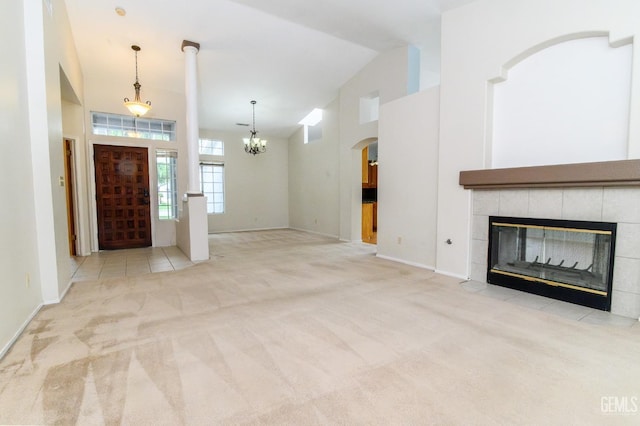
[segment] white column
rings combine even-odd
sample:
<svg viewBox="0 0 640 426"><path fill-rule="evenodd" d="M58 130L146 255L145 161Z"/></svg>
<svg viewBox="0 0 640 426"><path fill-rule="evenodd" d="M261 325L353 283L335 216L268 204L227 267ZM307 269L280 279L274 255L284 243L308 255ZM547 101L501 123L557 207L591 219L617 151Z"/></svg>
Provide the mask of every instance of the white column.
<svg viewBox="0 0 640 426"><path fill-rule="evenodd" d="M182 50L185 55L185 85L186 107L186 124L188 177L187 194L201 194L199 175L199 133L198 110L197 73L197 55L200 45L196 43L184 40L182 44Z"/></svg>
<svg viewBox="0 0 640 426"><path fill-rule="evenodd" d="M200 190L199 173L199 155L198 142L199 134L197 88L197 55L200 44L184 40L182 44L182 50L185 54L185 80L186 114L187 154L188 177L187 193L182 205L182 212L176 226L176 238L178 247L194 262L209 259L208 233L208 219L206 203L206 198Z"/></svg>

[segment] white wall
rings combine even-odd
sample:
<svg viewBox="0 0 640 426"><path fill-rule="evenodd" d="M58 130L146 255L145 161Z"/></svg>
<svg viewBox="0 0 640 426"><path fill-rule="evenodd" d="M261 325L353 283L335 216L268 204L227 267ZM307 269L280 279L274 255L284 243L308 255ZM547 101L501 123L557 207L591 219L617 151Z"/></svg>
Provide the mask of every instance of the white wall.
<svg viewBox="0 0 640 426"><path fill-rule="evenodd" d="M290 227L331 235L338 235L342 240L361 241L361 148L378 139L378 120L360 124L360 99L376 92L379 96L380 106L405 96L417 86L413 80L416 74L411 72L411 68L417 65L417 50L409 46L382 53L353 77L341 88L338 102L331 103L326 109L323 121L323 140L306 145L302 144L302 133L298 132L289 139L290 157L289 165L290 181ZM418 262L408 254L412 243L409 243L401 257L406 261ZM390 121L388 129L390 133L401 130ZM389 213L387 220L395 222L399 219ZM419 243L417 238L408 237L419 246L428 242ZM379 176L379 185L384 178ZM384 226L379 219L378 226Z"/></svg>
<svg viewBox="0 0 640 426"><path fill-rule="evenodd" d="M41 275L41 287L43 299L54 301L59 295L59 283L57 266L52 194L51 165L49 144L48 113L45 58L44 33L44 16L43 5L36 2L24 2L24 27L26 59L26 74L28 90L27 103L33 178L34 183L33 192L36 214L35 223L38 246L39 268L47 273Z"/></svg>
<svg viewBox="0 0 640 426"><path fill-rule="evenodd" d="M565 40L609 32L611 41L620 45L635 35L640 28L640 4L633 0L591 0L587 4L570 0L479 0L444 13L442 19L441 96L438 204L437 269L442 272L461 277L469 277L470 225L471 216L470 191L463 190L458 184L459 172L487 167L491 151L487 144L487 136L491 132L487 122L488 90L488 82L505 75L506 67L541 49ZM628 156L635 159L640 156L640 49L637 42L634 46ZM444 241L450 238L454 244L448 246Z"/></svg>
<svg viewBox="0 0 640 426"><path fill-rule="evenodd" d="M43 249L48 252L41 257L42 268L47 270L47 275L57 278L56 286L47 283L43 287L44 303L57 302L70 285L71 273L69 253L66 192L64 185L59 184L60 177L65 177L63 141L61 71L80 100L83 98L82 74L77 56L65 5L63 0L53 0L52 14L41 2L44 45L44 82L46 89L46 121L42 122L33 121L31 126L42 126L45 122L48 132L48 139L46 147L39 138L32 141L34 151L43 150L38 154L43 162L47 156L49 165L34 171L38 183L48 188L49 195L45 194L43 188L37 190L37 203L44 203L36 207L39 220L53 226L38 226L38 236L42 231L46 239L53 231L53 241L42 241ZM40 44L40 40L35 40L35 34L31 33L33 47ZM27 50L30 54L35 54L37 50L32 50L28 45ZM55 268L51 263L51 256L55 262ZM35 73L42 70L29 70Z"/></svg>
<svg viewBox="0 0 640 426"><path fill-rule="evenodd" d="M381 107L379 125L378 158L378 217L377 252L379 256L433 269L436 262L436 212L438 161L439 111L439 88L435 87L385 104Z"/></svg>
<svg viewBox="0 0 640 426"><path fill-rule="evenodd" d="M209 233L258 229L287 228L289 223L288 202L288 140L270 138L268 134L262 135L268 142L266 153L252 155L245 153L242 139L247 136L248 132L238 133L216 132L201 128L200 137L225 141L225 213L208 215Z"/></svg>
<svg viewBox="0 0 640 426"><path fill-rule="evenodd" d="M360 124L360 98L377 91L380 98L380 105L407 95L409 72L409 47L396 49L380 54L340 89L339 121L340 125L340 146L339 150L340 172L340 238L346 240L360 241L361 237L361 149L371 141L377 139L378 133L378 121Z"/></svg>
<svg viewBox="0 0 640 426"><path fill-rule="evenodd" d="M322 138L304 145L302 126L289 140L289 227L337 237L340 231L339 226L340 208L339 201L339 125L338 121L339 111L339 104L337 99L323 109L322 130Z"/></svg>
<svg viewBox="0 0 640 426"><path fill-rule="evenodd" d="M439 17L437 20L429 24L429 38L421 48L420 51L420 90L424 90L435 86L439 86L440 82L440 68L441 46L441 23Z"/></svg>
<svg viewBox="0 0 640 426"><path fill-rule="evenodd" d="M3 199L11 201L11 208L2 212L0 246L2 250L0 273L0 354L40 305L58 301L70 284L70 271L65 188L59 184L59 177L64 175L62 115L61 73L65 74L65 82L81 99L82 95L82 76L73 43L63 0L53 0L53 13L49 13L42 2L35 1L23 2L10 0L4 4L1 29L3 35L1 44L4 58L0 78L1 92L0 105L3 124L0 128L6 162L4 169L12 181L3 187Z"/></svg>
<svg viewBox="0 0 640 426"><path fill-rule="evenodd" d="M10 181L0 186L0 195L7 203L0 213L0 358L16 334L40 305L42 300L35 212L33 168L31 155L28 106L24 101L27 97L28 83L26 75L27 67L25 52L25 34L23 2L19 0L8 0L3 3L3 12L0 16L0 45L3 62L0 73L0 143L3 152L2 161L2 169L6 176L10 176ZM27 287L27 274L29 275L31 286Z"/></svg>
<svg viewBox="0 0 640 426"><path fill-rule="evenodd" d="M490 86L493 90L493 117L493 134L490 140L492 161L491 168L497 168L619 160L627 158L627 150L632 49L630 44L618 47L610 47L608 37L589 37L560 43L549 47L526 58L509 70L508 79Z"/></svg>

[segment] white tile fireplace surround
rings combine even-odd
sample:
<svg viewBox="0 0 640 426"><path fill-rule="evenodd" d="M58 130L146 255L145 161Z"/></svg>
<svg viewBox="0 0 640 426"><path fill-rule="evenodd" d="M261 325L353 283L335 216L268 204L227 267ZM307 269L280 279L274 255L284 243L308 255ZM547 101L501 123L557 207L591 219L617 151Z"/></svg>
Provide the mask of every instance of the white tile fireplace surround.
<svg viewBox="0 0 640 426"><path fill-rule="evenodd" d="M487 275L487 263L489 216L508 216L513 217L614 222L618 224L616 240L612 292L611 313L632 318L640 318L640 186L603 186L599 187L495 189L473 189L472 194L473 211L471 257L471 279L486 283Z"/></svg>

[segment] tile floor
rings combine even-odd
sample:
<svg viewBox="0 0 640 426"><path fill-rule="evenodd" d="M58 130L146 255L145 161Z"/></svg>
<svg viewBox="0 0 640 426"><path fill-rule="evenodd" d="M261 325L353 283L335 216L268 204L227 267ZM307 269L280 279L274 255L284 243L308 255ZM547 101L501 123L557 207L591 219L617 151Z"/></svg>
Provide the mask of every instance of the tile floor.
<svg viewBox="0 0 640 426"><path fill-rule="evenodd" d="M72 281L85 281L108 278L115 278L140 275L149 273L178 270L193 265L187 256L176 246L169 247L150 247L133 249L106 251L101 251L85 257L72 257L71 262L73 274Z"/></svg>
<svg viewBox="0 0 640 426"><path fill-rule="evenodd" d="M640 323L638 319L628 318L591 308L544 297L490 284L473 281L465 281L460 283L467 291L490 297L531 309L535 309L566 318L591 324L608 325L626 327L640 327Z"/></svg>

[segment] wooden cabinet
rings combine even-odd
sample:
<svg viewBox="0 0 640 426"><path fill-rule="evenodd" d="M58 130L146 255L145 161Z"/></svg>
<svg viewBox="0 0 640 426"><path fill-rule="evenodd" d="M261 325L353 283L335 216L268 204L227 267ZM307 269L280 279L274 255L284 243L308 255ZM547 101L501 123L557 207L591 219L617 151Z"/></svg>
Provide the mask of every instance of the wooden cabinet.
<svg viewBox="0 0 640 426"><path fill-rule="evenodd" d="M377 188L378 178L378 165L369 165L368 168L369 185L373 188Z"/></svg>
<svg viewBox="0 0 640 426"><path fill-rule="evenodd" d="M375 242L375 235L373 229L374 207L374 203L362 203L362 241L369 243Z"/></svg>

